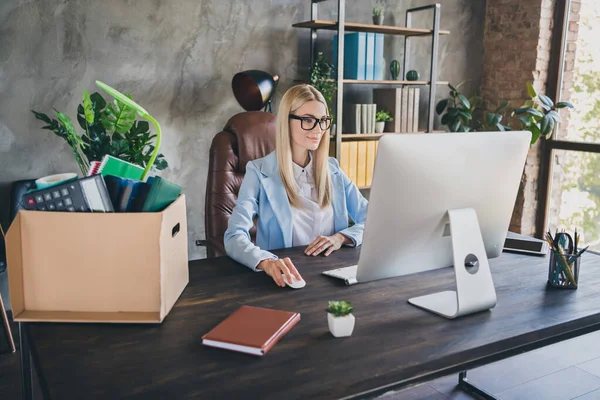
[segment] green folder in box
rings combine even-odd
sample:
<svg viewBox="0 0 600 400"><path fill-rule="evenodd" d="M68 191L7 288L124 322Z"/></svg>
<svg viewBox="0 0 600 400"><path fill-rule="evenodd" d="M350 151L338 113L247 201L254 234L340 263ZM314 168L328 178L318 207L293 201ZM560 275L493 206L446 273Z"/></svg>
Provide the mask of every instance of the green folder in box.
<svg viewBox="0 0 600 400"><path fill-rule="evenodd" d="M142 209L142 212L158 212L163 210L179 197L182 189L181 186L167 180L158 176L149 178L148 181L151 185Z"/></svg>
<svg viewBox="0 0 600 400"><path fill-rule="evenodd" d="M105 155L99 168L98 171L103 177L109 175L115 176L117 177L135 180L141 180L144 172L144 168L109 155Z"/></svg>

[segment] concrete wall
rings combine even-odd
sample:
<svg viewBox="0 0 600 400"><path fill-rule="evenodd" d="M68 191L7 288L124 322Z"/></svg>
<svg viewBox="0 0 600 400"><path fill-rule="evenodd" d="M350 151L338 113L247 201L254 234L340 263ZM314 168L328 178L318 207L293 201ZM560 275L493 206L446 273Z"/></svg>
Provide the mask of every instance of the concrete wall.
<svg viewBox="0 0 600 400"><path fill-rule="evenodd" d="M103 0L2 0L0 4L0 219L6 224L5 208L7 184L17 179L34 178L60 172L78 171L69 148L64 141L48 131L41 130L42 123L34 118L30 109L52 114L53 108L65 112L74 120L83 90L96 91L94 80L100 80L130 94L160 121L164 131L163 152L171 166L162 175L182 185L187 195L190 259L204 257L203 249L194 246L195 239L204 239L204 202L208 149L212 138L233 114L243 111L231 93L231 79L236 72L248 69L260 69L280 74L281 80L274 105L295 79L306 79L308 75L308 30L291 28L292 23L310 19L310 4L309 0ZM486 1L444 0L442 4L441 27L452 32L440 42L439 78L455 83L470 79L463 89L469 94L480 86L483 58L482 44ZM431 3L425 0L387 1L386 23L404 25L404 13L407 8ZM347 0L347 20L370 23L371 9L377 1ZM415 66L425 76L430 47L427 39L418 39L423 45L415 44ZM401 62L403 38L387 36L385 58L388 63L395 58ZM348 87L348 103L370 101L371 87ZM331 18L337 6L337 1L321 3L321 18ZM330 52L332 32L325 32L318 47ZM439 86L438 97L447 95L446 87ZM415 22L424 28L426 15Z"/></svg>

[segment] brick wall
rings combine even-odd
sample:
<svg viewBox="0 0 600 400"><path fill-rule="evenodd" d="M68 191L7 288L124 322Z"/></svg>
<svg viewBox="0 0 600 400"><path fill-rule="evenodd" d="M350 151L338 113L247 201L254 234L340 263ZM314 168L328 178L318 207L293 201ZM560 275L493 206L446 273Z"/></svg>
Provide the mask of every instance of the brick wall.
<svg viewBox="0 0 600 400"><path fill-rule="evenodd" d="M488 101L491 109L505 100L509 100L511 108L520 107L528 98L526 87L526 82L532 82L537 91L544 93L546 89L553 23L555 0L530 0L526 2L519 0L488 0L486 7L486 24L484 36L484 67L481 91L482 96ZM537 210L537 197L540 162L539 141L529 152L523 174L520 188L509 230L531 235L535 233L535 218ZM518 124L512 126L518 128Z"/></svg>

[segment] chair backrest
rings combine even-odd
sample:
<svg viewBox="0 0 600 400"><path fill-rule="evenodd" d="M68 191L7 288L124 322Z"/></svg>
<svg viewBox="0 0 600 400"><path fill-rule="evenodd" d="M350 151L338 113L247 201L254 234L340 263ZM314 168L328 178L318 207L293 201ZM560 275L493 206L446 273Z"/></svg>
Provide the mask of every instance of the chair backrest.
<svg viewBox="0 0 600 400"><path fill-rule="evenodd" d="M216 134L212 141L210 149L208 174L205 203L205 230L207 245L207 257L211 258L225 255L223 238L230 217L234 208L242 181L246 171L246 164L250 161L263 157L275 150L276 116L270 113L258 111L240 113L232 117L225 125L222 131ZM252 241L256 238L256 219L254 225L250 232Z"/></svg>

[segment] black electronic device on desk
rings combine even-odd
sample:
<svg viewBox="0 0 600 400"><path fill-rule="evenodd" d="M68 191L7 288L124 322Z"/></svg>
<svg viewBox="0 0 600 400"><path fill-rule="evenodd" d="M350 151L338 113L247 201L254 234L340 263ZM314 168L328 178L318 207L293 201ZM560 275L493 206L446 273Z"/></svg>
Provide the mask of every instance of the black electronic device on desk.
<svg viewBox="0 0 600 400"><path fill-rule="evenodd" d="M22 200L22 207L27 210L52 211L73 212L113 212L114 210L104 181L101 175L94 175L47 188L28 192L23 195Z"/></svg>
<svg viewBox="0 0 600 400"><path fill-rule="evenodd" d="M548 243L542 240L515 234L511 232L508 232L504 245L504 251L532 255L545 256L549 251Z"/></svg>

